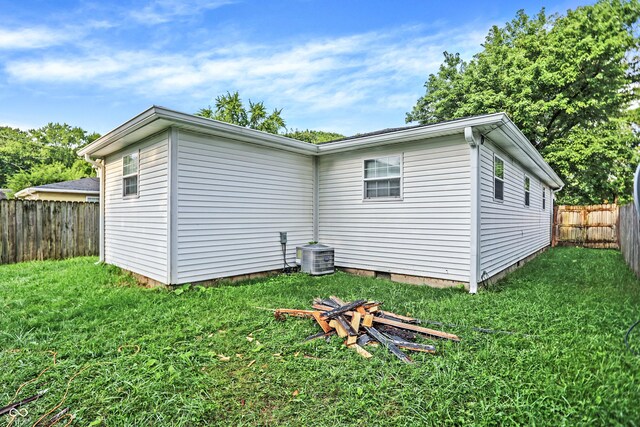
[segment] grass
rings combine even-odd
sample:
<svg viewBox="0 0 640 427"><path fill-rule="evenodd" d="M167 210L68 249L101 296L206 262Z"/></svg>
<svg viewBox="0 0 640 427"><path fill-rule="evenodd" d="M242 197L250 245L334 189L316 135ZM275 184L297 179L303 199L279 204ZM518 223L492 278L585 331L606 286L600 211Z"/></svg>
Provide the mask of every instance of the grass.
<svg viewBox="0 0 640 427"><path fill-rule="evenodd" d="M473 296L460 289L439 290L339 274L316 278L299 275L283 276L241 285L177 292L139 288L115 267L95 265L94 257L0 266L0 407L11 400L18 387L51 366L37 381L26 386L17 398L27 397L46 387L50 391L40 400L29 405L27 417L15 419L14 426L30 425L62 399L69 380L76 373L63 406L77 415L74 425L319 425L502 425L515 424L560 425L640 425L640 359L625 349L623 337L628 327L640 317L640 285L616 251L561 248L548 251L492 288ZM334 294L346 299L366 298L384 301L387 310L458 325L443 329L463 337L460 343L437 341L438 355L413 354L416 364L406 366L381 349L371 349L375 357L368 361L342 346L340 340L303 342L303 338L318 331L312 321L297 318L277 323L265 308L308 308L313 297ZM485 334L473 330L472 326L512 331L516 334ZM640 351L640 330L630 336L633 348ZM50 351L57 353L55 366Z"/></svg>

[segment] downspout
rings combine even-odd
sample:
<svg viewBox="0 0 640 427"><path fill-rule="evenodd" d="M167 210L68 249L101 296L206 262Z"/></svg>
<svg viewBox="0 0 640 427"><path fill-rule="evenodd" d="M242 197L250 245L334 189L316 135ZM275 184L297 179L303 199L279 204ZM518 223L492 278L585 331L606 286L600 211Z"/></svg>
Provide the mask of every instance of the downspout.
<svg viewBox="0 0 640 427"><path fill-rule="evenodd" d="M470 210L471 214L470 223L470 258L469 281L469 292L473 294L477 293L478 285L478 278L480 262L479 242L480 222L480 144L481 140L476 138L472 127L465 127L464 132L464 137L470 148L470 180L471 202Z"/></svg>
<svg viewBox="0 0 640 427"><path fill-rule="evenodd" d="M98 171L100 182L99 205L99 262L104 262L105 260L104 240L105 218L105 175L104 160L100 159L94 160L90 158L89 154L85 153L84 159L94 167Z"/></svg>
<svg viewBox="0 0 640 427"><path fill-rule="evenodd" d="M315 155L313 158L313 171L314 175L313 192L313 239L311 240L318 242L319 240L319 156Z"/></svg>

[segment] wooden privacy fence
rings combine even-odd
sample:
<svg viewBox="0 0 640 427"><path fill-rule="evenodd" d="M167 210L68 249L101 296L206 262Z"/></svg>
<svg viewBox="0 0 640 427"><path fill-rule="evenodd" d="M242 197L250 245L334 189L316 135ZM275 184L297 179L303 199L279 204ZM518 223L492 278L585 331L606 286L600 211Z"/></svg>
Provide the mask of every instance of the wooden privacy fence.
<svg viewBox="0 0 640 427"><path fill-rule="evenodd" d="M619 225L620 237L620 249L626 262L637 275L640 276L640 218L633 204L629 204L620 207Z"/></svg>
<svg viewBox="0 0 640 427"><path fill-rule="evenodd" d="M99 203L48 201L18 200L0 200L0 264L6 264L34 260L59 259L77 256L99 255Z"/></svg>
<svg viewBox="0 0 640 427"><path fill-rule="evenodd" d="M580 246L594 248L619 248L618 227L619 209L618 205L612 204L602 204L604 205L578 206L561 205L554 207L554 219L552 245L555 246L559 245Z"/></svg>

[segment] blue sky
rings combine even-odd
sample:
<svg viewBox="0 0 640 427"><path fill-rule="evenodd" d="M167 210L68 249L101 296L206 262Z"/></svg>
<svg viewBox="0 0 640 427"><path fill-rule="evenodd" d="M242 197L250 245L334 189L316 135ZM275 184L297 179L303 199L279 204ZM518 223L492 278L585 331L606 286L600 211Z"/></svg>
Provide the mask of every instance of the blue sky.
<svg viewBox="0 0 640 427"><path fill-rule="evenodd" d="M103 134L153 104L191 113L210 104L214 96L237 89L245 100L264 101L268 108L282 108L288 128L328 130L348 134L404 125L404 117L421 94L428 74L437 70L444 51L459 52L466 59L481 49L481 44L490 26L510 20L521 7L532 15L545 6L549 12L563 12L586 1L474 1L280 0L151 0L134 2L80 1L0 1L0 124L23 128L39 127L49 122L64 122Z"/></svg>

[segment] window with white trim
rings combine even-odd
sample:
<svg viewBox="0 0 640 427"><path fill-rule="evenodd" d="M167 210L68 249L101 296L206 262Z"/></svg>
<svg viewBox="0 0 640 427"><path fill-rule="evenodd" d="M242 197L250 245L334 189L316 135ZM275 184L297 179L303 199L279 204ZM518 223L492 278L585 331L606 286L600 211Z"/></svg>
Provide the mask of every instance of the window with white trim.
<svg viewBox="0 0 640 427"><path fill-rule="evenodd" d="M502 201L504 200L504 162L501 158L494 154L494 199Z"/></svg>
<svg viewBox="0 0 640 427"><path fill-rule="evenodd" d="M123 197L130 197L138 195L139 167L139 152L134 153L123 156L123 173L122 177L123 183Z"/></svg>
<svg viewBox="0 0 640 427"><path fill-rule="evenodd" d="M88 202L98 203L99 201L99 196L86 196L86 197L85 201Z"/></svg>
<svg viewBox="0 0 640 427"><path fill-rule="evenodd" d="M389 198L401 198L401 164L402 160L400 155L364 160L364 199Z"/></svg>
<svg viewBox="0 0 640 427"><path fill-rule="evenodd" d="M529 177L525 175L524 184L524 200L525 206L530 206L530 179Z"/></svg>
<svg viewBox="0 0 640 427"><path fill-rule="evenodd" d="M542 209L545 210L546 208L546 189L544 186L542 189Z"/></svg>

